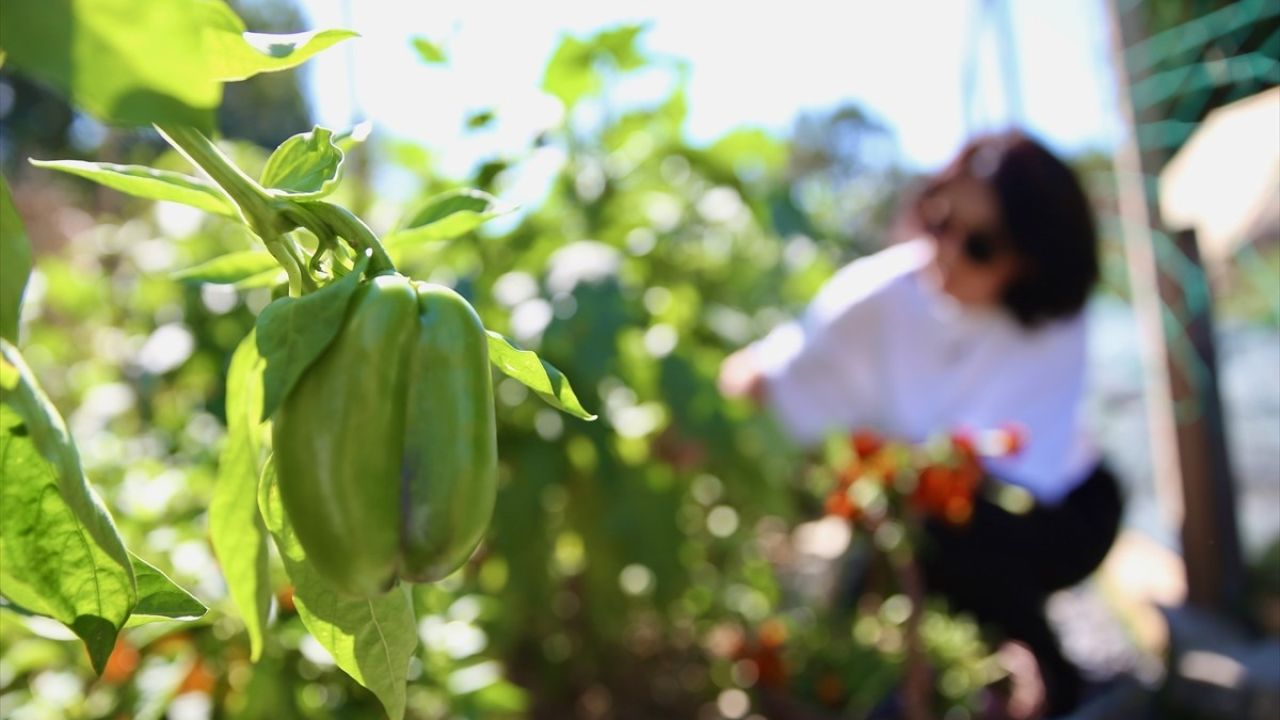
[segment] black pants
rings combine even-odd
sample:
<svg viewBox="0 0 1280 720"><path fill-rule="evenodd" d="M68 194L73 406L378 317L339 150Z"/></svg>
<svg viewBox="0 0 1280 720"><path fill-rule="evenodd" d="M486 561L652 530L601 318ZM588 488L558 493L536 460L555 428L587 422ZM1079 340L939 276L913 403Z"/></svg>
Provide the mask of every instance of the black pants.
<svg viewBox="0 0 1280 720"><path fill-rule="evenodd" d="M1076 708L1083 684L1079 672L1064 656L1043 611L1049 593L1074 585L1087 577L1102 561L1117 535L1122 504L1116 479L1101 466L1057 507L1037 506L1025 515L1015 515L985 499L977 501L971 522L961 528L934 521L927 525L928 542L922 553L922 569L929 592L945 597L953 610L972 613L980 623L1005 638L1024 642L1035 655L1045 682L1049 715L1058 715Z"/></svg>

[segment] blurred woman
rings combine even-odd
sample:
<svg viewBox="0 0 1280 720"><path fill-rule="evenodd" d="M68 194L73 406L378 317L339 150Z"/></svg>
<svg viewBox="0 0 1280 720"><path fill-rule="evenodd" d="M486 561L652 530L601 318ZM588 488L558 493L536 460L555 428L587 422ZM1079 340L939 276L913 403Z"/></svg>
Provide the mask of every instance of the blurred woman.
<svg viewBox="0 0 1280 720"><path fill-rule="evenodd" d="M820 291L800 321L781 326L760 341L730 356L721 367L720 386L725 395L752 397L769 408L794 440L812 444L832 433L868 428L894 439L915 442L962 428L977 430L1019 425L1026 443L1015 456L985 460L988 476L1027 489L1036 501L1030 512L1016 515L980 498L966 527L929 523L930 542L921 560L929 591L946 596L954 610L965 611L1031 649L1040 665L1050 715L1075 708L1083 685L1078 671L1064 657L1043 612L1048 594L1081 581L1101 563L1117 532L1121 510L1119 489L1081 425L1086 335L1083 308L1099 273L1096 232L1086 196L1070 169L1037 141L1017 130L972 139L946 168L929 180L909 207L905 224L913 231L908 239L842 268Z"/></svg>

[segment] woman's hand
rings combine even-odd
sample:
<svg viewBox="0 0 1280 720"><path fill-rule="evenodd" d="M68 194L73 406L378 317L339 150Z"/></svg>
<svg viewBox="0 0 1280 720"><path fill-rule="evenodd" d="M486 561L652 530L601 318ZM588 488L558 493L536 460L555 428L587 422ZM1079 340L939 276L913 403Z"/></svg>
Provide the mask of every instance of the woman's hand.
<svg viewBox="0 0 1280 720"><path fill-rule="evenodd" d="M718 380L718 386L722 394L730 398L746 397L759 404L763 402L765 387L765 378L750 348L743 348L728 356L721 365Z"/></svg>

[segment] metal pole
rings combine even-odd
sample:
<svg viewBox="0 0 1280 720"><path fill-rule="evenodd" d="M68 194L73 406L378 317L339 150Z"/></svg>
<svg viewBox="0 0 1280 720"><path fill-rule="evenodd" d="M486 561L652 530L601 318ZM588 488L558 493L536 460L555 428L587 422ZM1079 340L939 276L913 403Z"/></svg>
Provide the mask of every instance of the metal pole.
<svg viewBox="0 0 1280 720"><path fill-rule="evenodd" d="M1014 34L1012 29L1011 10L1008 0L990 0L993 5L992 10L1000 53L1006 110L1009 120L1019 125L1023 122L1023 105Z"/></svg>

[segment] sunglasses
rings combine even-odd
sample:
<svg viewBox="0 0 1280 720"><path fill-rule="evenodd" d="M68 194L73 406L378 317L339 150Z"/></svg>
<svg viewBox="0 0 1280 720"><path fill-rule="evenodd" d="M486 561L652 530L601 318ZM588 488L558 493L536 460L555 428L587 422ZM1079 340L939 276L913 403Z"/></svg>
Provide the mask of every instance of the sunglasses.
<svg viewBox="0 0 1280 720"><path fill-rule="evenodd" d="M969 231L964 234L961 243L961 250L966 259L976 265L985 265L994 261L1009 250L1007 244L1003 242L993 233L986 231ZM945 217L939 220L925 223L925 230L936 239L952 231L953 223L950 217Z"/></svg>

